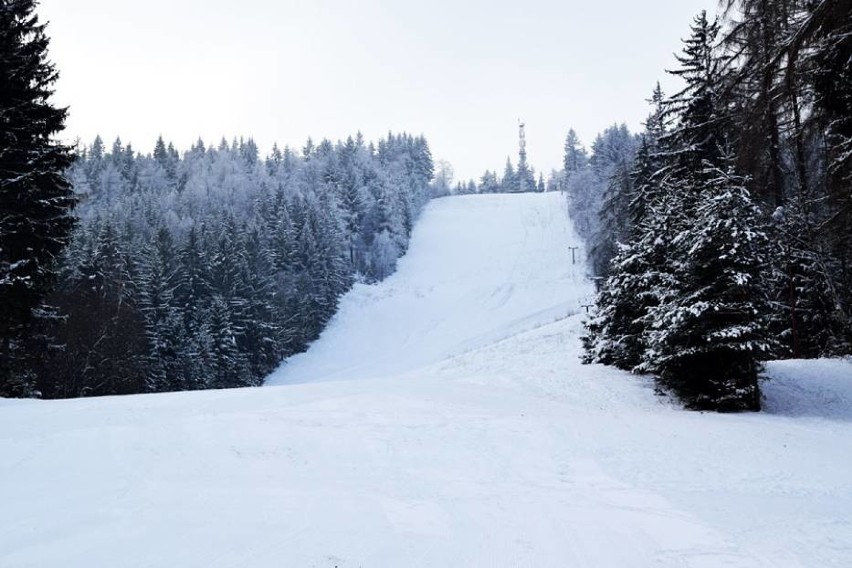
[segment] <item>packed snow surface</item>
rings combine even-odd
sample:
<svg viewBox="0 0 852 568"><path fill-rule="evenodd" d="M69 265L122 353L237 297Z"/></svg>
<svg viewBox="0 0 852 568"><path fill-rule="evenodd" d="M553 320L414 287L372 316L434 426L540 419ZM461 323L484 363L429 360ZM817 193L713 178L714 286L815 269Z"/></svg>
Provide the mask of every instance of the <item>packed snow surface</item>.
<svg viewBox="0 0 852 568"><path fill-rule="evenodd" d="M292 360L270 378L271 388L46 402L0 400L0 567L504 567L848 567L852 556L852 365L848 361L784 362L770 365L764 413L722 415L687 412L654 393L650 380L578 362L582 312L590 291L568 247L578 245L557 194L444 198L428 206L397 274L378 286L358 286L343 300L340 313L307 353Z"/></svg>

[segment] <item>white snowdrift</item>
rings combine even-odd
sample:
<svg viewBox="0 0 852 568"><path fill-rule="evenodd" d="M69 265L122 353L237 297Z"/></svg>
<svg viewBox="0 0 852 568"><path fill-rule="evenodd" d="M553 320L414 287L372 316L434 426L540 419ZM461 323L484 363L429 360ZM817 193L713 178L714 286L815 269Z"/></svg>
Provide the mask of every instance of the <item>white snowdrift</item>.
<svg viewBox="0 0 852 568"><path fill-rule="evenodd" d="M654 394L651 381L598 366L581 366L578 361L582 314L553 320L576 310L588 291L566 248L575 241L555 195L449 197L430 205L398 274L381 285L354 289L330 328L312 348L273 377L272 382L301 383L271 388L51 402L0 401L0 568L181 567L772 567L782 568L848 566L852 550L852 374L848 361L788 362L770 365L765 414L718 415L686 412ZM493 250L479 239L500 237Z"/></svg>

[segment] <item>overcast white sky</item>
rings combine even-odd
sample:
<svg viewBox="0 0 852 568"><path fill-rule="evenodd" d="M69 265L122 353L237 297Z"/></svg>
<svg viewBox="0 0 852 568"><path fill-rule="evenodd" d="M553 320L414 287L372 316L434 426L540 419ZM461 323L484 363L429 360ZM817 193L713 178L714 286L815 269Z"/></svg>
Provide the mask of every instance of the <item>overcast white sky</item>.
<svg viewBox="0 0 852 568"><path fill-rule="evenodd" d="M539 172L559 167L565 134L572 125L587 145L606 125L623 121L636 130L648 112L645 101L658 78L666 86L676 85L663 71L674 66L673 53L679 50L693 16L702 9L715 12L716 0L422 0L418 2L381 0L42 0L39 15L50 22L51 56L61 73L55 102L72 107L66 135L89 141L99 132L109 144L117 134L143 152L150 152L159 133L183 150L200 136L208 142L236 136L253 136L265 153L275 141L300 148L307 137L337 139L360 130L371 140L391 130L426 134L435 158L450 161L458 178L479 177L486 168L502 171L507 154L516 162L518 117L526 121L529 160Z"/></svg>

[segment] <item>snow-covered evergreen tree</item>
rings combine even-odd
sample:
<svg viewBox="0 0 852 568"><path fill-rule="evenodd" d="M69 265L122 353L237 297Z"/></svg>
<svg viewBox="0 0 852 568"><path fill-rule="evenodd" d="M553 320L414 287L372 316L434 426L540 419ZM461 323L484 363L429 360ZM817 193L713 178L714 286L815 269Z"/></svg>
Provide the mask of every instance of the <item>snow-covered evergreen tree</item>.
<svg viewBox="0 0 852 568"><path fill-rule="evenodd" d="M609 127L597 137L593 145L590 159L578 169L564 172L569 211L578 232L589 244L590 252L589 256L594 275L604 275L615 248L621 229L615 229L626 225L627 211L626 204L631 200L632 186L629 177L630 168L637 145L637 138L622 124ZM575 163L579 157L566 154L564 162ZM567 152L577 152L573 145L568 147ZM574 144L574 137L569 134L569 140Z"/></svg>
<svg viewBox="0 0 852 568"><path fill-rule="evenodd" d="M581 170L586 167L588 160L587 152L583 147L574 129L570 128L564 144L563 165L564 172L569 175L573 173Z"/></svg>
<svg viewBox="0 0 852 568"><path fill-rule="evenodd" d="M708 180L694 203L670 213L690 215L671 243L675 284L648 313L647 319L649 337L644 368L658 375L662 385L673 390L688 408L716 410L760 410L758 378L761 362L772 354L774 342L769 338L769 315L764 278L768 261L768 239L761 220L762 214L745 188L743 179L728 171L714 168L706 172ZM684 188L684 194L695 192L695 187Z"/></svg>
<svg viewBox="0 0 852 568"><path fill-rule="evenodd" d="M519 179L512 163L511 158L507 157L503 176L501 180L501 192L508 193L514 193L518 191L519 185Z"/></svg>
<svg viewBox="0 0 852 568"><path fill-rule="evenodd" d="M72 161L71 150L54 139L64 128L67 109L55 108L50 101L57 72L47 58L48 38L35 12L36 2L31 0L0 3L0 143L0 396L29 396L36 395L27 344L34 336L33 328L40 314L48 313L39 307L55 279L55 260L68 241L73 225L70 210L74 203L71 187L64 175Z"/></svg>
<svg viewBox="0 0 852 568"><path fill-rule="evenodd" d="M587 362L598 362L656 374L662 386L674 392L689 408L723 410L756 410L761 406L757 376L761 361L771 355L773 344L769 337L770 310L764 278L771 252L761 213L744 186L745 180L735 174L727 142L730 138L728 111L720 97L721 67L713 52L718 27L702 14L696 18L675 72L687 82L684 90L662 104L659 88L652 99L655 109L649 118L631 178L635 188L629 208L630 229L620 228L630 239L616 254L585 340ZM674 129L666 130L667 117L677 119ZM610 224L610 231L617 233L619 226Z"/></svg>

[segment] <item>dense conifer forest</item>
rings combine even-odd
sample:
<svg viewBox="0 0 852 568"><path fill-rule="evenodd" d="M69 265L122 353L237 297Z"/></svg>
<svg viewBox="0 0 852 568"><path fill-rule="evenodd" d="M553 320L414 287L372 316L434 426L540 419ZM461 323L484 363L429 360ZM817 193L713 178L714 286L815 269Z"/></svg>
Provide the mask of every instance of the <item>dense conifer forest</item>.
<svg viewBox="0 0 852 568"><path fill-rule="evenodd" d="M335 312L338 299L356 280L379 281L394 271L397 258L404 252L416 218L429 197L432 162L425 139L393 134L373 145L356 136L334 144L326 140L314 146L310 141L298 154L286 147L261 160L251 139L206 148L201 140L182 155L159 139L151 156L141 156L116 141L108 152L99 139L82 151L69 176L82 202L78 211L80 225L64 259L58 291L48 300L67 316L55 335L64 348L55 352L38 376L51 378L37 385L43 396L60 396L255 386L285 357L304 350Z"/></svg>
<svg viewBox="0 0 852 568"><path fill-rule="evenodd" d="M591 270L601 283L597 314L588 324L587 360L656 375L662 388L674 391L690 408L729 410L760 408L758 377L760 362L770 358L809 358L852 353L852 12L849 0L798 1L729 0L717 20L702 12L694 20L671 72L684 80L684 89L667 97L656 87L644 132L631 144L626 134L610 174L588 184L599 150L597 141L588 167L572 132L566 142L566 187L578 229L589 242Z"/></svg>
<svg viewBox="0 0 852 568"><path fill-rule="evenodd" d="M144 155L117 140L108 149L100 138L78 149L77 159L67 173L77 199L77 230L57 265L57 284L45 301L55 316L41 320L37 333L43 356L32 366L34 380L24 387L45 398L255 386L286 357L301 351L316 338L336 309L338 299L355 281L376 282L394 271L397 258L405 251L416 218L431 194L432 160L424 138L390 134L375 145L366 143L360 135L338 142L309 142L299 151L275 148L263 159L251 138L208 147L200 140L183 154L159 138L152 153Z"/></svg>

